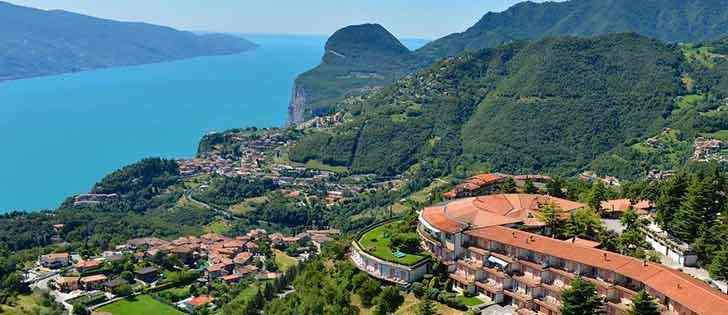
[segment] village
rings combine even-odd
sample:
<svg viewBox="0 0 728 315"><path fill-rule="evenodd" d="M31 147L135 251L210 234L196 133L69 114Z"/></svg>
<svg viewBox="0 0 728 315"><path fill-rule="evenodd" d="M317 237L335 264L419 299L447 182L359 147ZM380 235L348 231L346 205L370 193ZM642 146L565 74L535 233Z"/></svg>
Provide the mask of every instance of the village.
<svg viewBox="0 0 728 315"><path fill-rule="evenodd" d="M170 241L154 237L132 239L112 250L95 255L61 252L44 255L39 258L35 267L26 273L26 280L32 287L50 290L52 296L72 314L110 314L130 297L161 309L172 308L188 313L214 309L230 301L226 293L235 286L255 290L266 283L273 283L281 287L277 291L290 291L289 282L291 277L286 275L293 268L310 259L320 251L321 246L341 233L337 230L310 230L291 236L285 236L279 233L269 233L261 229L253 229L244 235L232 238L213 233L196 236L181 237Z"/></svg>

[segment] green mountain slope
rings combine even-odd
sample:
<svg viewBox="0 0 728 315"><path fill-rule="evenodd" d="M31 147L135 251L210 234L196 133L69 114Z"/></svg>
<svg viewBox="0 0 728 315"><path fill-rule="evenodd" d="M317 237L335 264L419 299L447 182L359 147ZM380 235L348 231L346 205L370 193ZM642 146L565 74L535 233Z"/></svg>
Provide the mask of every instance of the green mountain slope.
<svg viewBox="0 0 728 315"><path fill-rule="evenodd" d="M342 93L359 93L389 84L409 71L413 70L413 54L380 24L365 24L351 26L339 30L330 37L325 46L325 53L319 66L301 75L296 79L293 98L290 110L290 120L300 122L305 118L328 113L330 103L342 96Z"/></svg>
<svg viewBox="0 0 728 315"><path fill-rule="evenodd" d="M499 171L568 173L589 167L592 161L634 139L641 139L656 133L675 119L672 115L680 96L692 93L686 88L685 79L690 76L714 79L695 79L690 89L717 96L726 80L721 70L689 62L680 46L661 42L634 34L615 34L588 39L569 37L547 39L531 43L522 42L465 54L438 62L429 69L404 78L349 109L355 118L341 127L311 134L291 150L291 158L298 161L321 160L330 164L350 166L354 172L389 174L401 173L417 163L448 170L484 163ZM689 126L692 131L705 122Z"/></svg>
<svg viewBox="0 0 728 315"><path fill-rule="evenodd" d="M0 36L0 81L108 67L143 64L209 55L231 54L253 49L256 45L244 39L228 35L216 34L198 35L165 27L142 23L121 22L96 18L64 11L47 11L18 6L0 1L0 20L3 21Z"/></svg>
<svg viewBox="0 0 728 315"><path fill-rule="evenodd" d="M522 2L503 12L487 14L473 26L464 32L452 34L432 42L414 52L409 63L402 67L381 67L375 63L369 64L368 70L387 78L395 78L412 71L411 66L424 67L443 57L455 56L465 51L474 51L520 40L536 40L551 36L577 36L586 37L623 32L632 32L669 42L696 43L716 39L728 34L728 0L570 0L572 1L538 3ZM341 96L351 94L360 88L381 83L366 78L343 83L341 73L354 72L363 65L338 64L338 77L322 71L308 73L297 80L297 96L291 106L291 121L298 122L319 113L326 113L334 107Z"/></svg>

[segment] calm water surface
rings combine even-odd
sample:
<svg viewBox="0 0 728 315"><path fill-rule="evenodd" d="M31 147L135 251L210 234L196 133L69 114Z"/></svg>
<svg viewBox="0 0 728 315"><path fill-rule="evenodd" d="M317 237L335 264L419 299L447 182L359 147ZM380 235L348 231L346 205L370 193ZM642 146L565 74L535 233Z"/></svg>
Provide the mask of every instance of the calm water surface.
<svg viewBox="0 0 728 315"><path fill-rule="evenodd" d="M256 50L237 55L209 57L149 65L108 69L0 83L0 211L49 209L56 207L65 197L86 191L105 174L145 157L156 156L175 158L193 156L199 139L207 132L247 126L281 126L285 121L292 84L296 75L319 63L326 37L313 37L252 35L247 37L261 46ZM406 40L406 45L415 48L425 43L421 40Z"/></svg>

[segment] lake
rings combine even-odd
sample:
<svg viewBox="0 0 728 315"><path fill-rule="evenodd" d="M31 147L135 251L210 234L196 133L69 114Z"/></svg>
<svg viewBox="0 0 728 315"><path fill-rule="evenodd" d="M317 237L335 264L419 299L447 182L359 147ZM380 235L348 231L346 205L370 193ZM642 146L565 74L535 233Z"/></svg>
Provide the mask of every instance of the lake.
<svg viewBox="0 0 728 315"><path fill-rule="evenodd" d="M0 211L52 209L59 205L64 198L88 191L96 181L112 171L146 157L155 156L173 158L193 157L198 142L205 133L233 128L252 126L261 127L280 126L285 123L293 81L297 75L319 63L326 38L309 36L248 35L244 36L260 45L258 49L237 55L206 57L156 64L98 70L0 83L0 145L3 149L0 159ZM404 40L405 46L416 48L424 44L425 40Z"/></svg>

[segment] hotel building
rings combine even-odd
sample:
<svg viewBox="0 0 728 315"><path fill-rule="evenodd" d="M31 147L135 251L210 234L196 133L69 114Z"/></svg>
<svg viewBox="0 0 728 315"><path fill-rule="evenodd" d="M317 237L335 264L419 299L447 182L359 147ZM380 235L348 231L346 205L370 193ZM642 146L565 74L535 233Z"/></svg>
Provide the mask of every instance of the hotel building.
<svg viewBox="0 0 728 315"><path fill-rule="evenodd" d="M571 201L539 195L507 194L462 199L426 208L420 213L418 231L426 248L435 256L447 264L456 288L485 296L498 303L513 305L519 314L560 314L562 293L573 279L579 276L595 285L599 294L606 298L606 314L626 314L630 307L632 297L643 289L656 298L663 314L705 314L709 315L728 314L728 297L699 280L665 266L598 249L598 243L577 239L560 240L540 235L545 226L536 217L541 205L552 204L559 207L563 216L585 206Z"/></svg>

